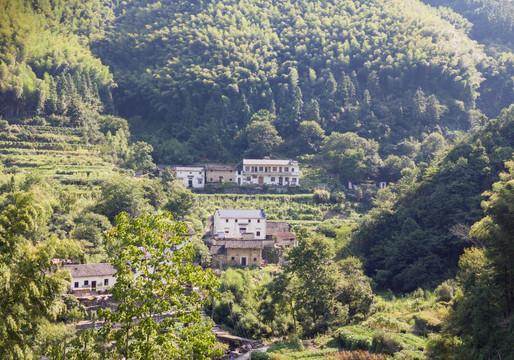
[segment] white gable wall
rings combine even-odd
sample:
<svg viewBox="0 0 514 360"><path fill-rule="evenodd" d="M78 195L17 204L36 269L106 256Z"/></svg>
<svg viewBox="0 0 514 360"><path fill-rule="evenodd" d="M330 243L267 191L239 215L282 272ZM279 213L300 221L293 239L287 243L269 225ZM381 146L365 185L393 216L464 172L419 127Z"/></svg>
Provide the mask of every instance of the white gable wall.
<svg viewBox="0 0 514 360"><path fill-rule="evenodd" d="M95 276L77 277L72 277L71 284L71 288L73 291L80 290L89 290L93 289L94 282L96 282L96 290L102 290L110 288L116 283L116 278L112 275L93 275Z"/></svg>
<svg viewBox="0 0 514 360"><path fill-rule="evenodd" d="M213 224L213 235L220 233L224 233L225 235L230 237L231 234L253 233L254 235L253 239L265 239L266 235L266 219L261 218L237 217L221 217L217 210L214 215Z"/></svg>
<svg viewBox="0 0 514 360"><path fill-rule="evenodd" d="M185 171L177 169L176 172L177 179L182 181L186 186L186 187L193 188L203 188L204 186L204 182L205 174L203 170L190 171L186 170Z"/></svg>

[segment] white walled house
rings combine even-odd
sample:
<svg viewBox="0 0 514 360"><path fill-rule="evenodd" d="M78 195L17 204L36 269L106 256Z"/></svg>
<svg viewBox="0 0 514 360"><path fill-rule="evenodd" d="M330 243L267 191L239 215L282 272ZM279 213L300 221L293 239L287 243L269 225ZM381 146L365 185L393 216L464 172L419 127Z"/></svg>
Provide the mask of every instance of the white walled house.
<svg viewBox="0 0 514 360"><path fill-rule="evenodd" d="M204 167L190 166L174 166L170 168L175 172L177 179L182 181L186 187L191 188L203 188L205 184L205 171Z"/></svg>
<svg viewBox="0 0 514 360"><path fill-rule="evenodd" d="M177 166L172 169L175 171L178 180L182 180L186 186L186 187L191 188L203 188L205 184L204 185L205 177L205 171L204 167L185 167Z"/></svg>
<svg viewBox="0 0 514 360"><path fill-rule="evenodd" d="M242 185L262 185L281 186L285 187L289 186L294 187L299 186L299 180L300 170L298 162L293 160L252 159L243 159L242 178Z"/></svg>
<svg viewBox="0 0 514 360"><path fill-rule="evenodd" d="M71 275L71 290L75 293L87 293L92 291L105 290L111 288L116 282L115 274L117 270L109 263L99 263L95 264L76 264L64 265L64 268L69 270Z"/></svg>
<svg viewBox="0 0 514 360"><path fill-rule="evenodd" d="M231 209L220 209L215 211L212 225L211 234L219 238L243 239L262 240L266 239L266 218L263 210L245 209L241 210Z"/></svg>

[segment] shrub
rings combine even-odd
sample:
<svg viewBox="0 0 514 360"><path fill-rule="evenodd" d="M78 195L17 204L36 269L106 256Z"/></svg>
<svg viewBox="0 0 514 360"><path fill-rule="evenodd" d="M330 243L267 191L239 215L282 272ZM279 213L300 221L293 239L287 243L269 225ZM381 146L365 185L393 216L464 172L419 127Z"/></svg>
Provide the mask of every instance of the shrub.
<svg viewBox="0 0 514 360"><path fill-rule="evenodd" d="M371 334L367 335L368 334L359 334L347 328L341 328L336 331L336 337L339 339L341 346L349 350L369 350L372 345L372 338Z"/></svg>
<svg viewBox="0 0 514 360"><path fill-rule="evenodd" d="M269 354L259 351L253 351L251 354L251 360L271 360L271 356Z"/></svg>
<svg viewBox="0 0 514 360"><path fill-rule="evenodd" d="M458 290L458 286L454 280L450 279L451 280L447 280L441 284L435 289L435 293L437 297L438 301L443 301L448 302L452 300Z"/></svg>
<svg viewBox="0 0 514 360"><path fill-rule="evenodd" d="M419 288L415 290L412 294L413 297L416 298L423 298L425 294L423 289L421 288Z"/></svg>
<svg viewBox="0 0 514 360"><path fill-rule="evenodd" d="M385 353L391 355L396 352L402 349L402 347L398 340L393 337L393 335L382 330L379 330L374 333L372 344L372 351L379 353Z"/></svg>
<svg viewBox="0 0 514 360"><path fill-rule="evenodd" d="M270 353L276 352L279 353L288 353L292 352L301 351L304 349L300 339L299 339L297 335L291 335L288 341L280 341L276 342L269 347L267 351Z"/></svg>
<svg viewBox="0 0 514 360"><path fill-rule="evenodd" d="M359 350L357 351L342 351L338 353L334 354L326 355L326 360L385 360L388 358L382 354L373 354L367 351Z"/></svg>
<svg viewBox="0 0 514 360"><path fill-rule="evenodd" d="M328 190L319 188L314 190L314 196L313 198L314 202L319 203L326 203L330 202L330 193Z"/></svg>

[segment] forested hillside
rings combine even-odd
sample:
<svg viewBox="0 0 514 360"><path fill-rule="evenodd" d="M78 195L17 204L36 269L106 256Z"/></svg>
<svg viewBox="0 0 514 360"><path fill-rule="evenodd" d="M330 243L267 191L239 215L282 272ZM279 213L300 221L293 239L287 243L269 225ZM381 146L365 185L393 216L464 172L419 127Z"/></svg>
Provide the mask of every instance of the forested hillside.
<svg viewBox="0 0 514 360"><path fill-rule="evenodd" d="M504 162L511 159L514 151L514 105L502 112L497 120L493 120L483 129L462 139L451 148L443 159L424 171L421 181L406 186L401 180L395 188L384 190L375 203L376 207L356 231L352 242L353 250L362 256L366 270L374 279L379 287L402 291L411 291L419 287L432 287L455 275L459 258L465 247L470 247L474 242L468 235L471 226L484 215L479 203L484 199L481 193L491 189L492 183L498 180L498 175L504 168Z"/></svg>
<svg viewBox="0 0 514 360"><path fill-rule="evenodd" d="M454 11L462 15L471 23L468 29L472 37L480 42L501 44L507 46L512 50L514 43L514 4L512 1L500 0L424 0L424 2L436 7L441 6L450 8Z"/></svg>
<svg viewBox="0 0 514 360"><path fill-rule="evenodd" d="M110 91L114 83L108 68L90 52L88 46L89 42L102 34L106 21L113 16L112 10L99 0L85 2L77 1L22 1L0 0L0 115L7 119L11 119L37 115L46 116L64 116L60 122L78 126L89 125L100 111L113 111L113 105Z"/></svg>
<svg viewBox="0 0 514 360"><path fill-rule="evenodd" d="M512 100L512 54L506 52L498 56L489 56L466 34L469 21L448 9L441 11L416 1L350 1L346 0L281 2L268 0L248 1L179 2L163 1L153 2L135 0L122 3L115 11L116 19L106 38L94 44L94 52L111 67L119 87L115 91L118 109L147 141L155 145L157 161L190 163L206 157L219 160L238 158L248 147L245 137L252 115L263 108L272 114L267 118L285 141L278 152L296 154L302 151L289 141L297 136L298 124L305 120L317 121L326 132L357 132L361 137L377 139L385 152L394 152L394 145L411 136L418 139L424 133L441 131L449 137L454 130L466 130L484 121L475 105L480 103L480 110L493 117Z"/></svg>

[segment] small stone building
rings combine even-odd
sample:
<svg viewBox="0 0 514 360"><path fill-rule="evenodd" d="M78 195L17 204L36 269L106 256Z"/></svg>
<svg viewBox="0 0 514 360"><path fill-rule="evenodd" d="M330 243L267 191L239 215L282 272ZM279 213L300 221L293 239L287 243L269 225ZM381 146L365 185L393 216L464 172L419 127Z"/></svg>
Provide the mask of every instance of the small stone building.
<svg viewBox="0 0 514 360"><path fill-rule="evenodd" d="M216 184L227 183L227 182L236 184L241 185L241 171L238 166L234 165L214 164L206 164L205 167L206 184Z"/></svg>
<svg viewBox="0 0 514 360"><path fill-rule="evenodd" d="M232 266L262 266L262 254L263 244L262 240L220 240L215 243L217 244L211 246L212 262L212 267L217 268L221 268L225 265Z"/></svg>

